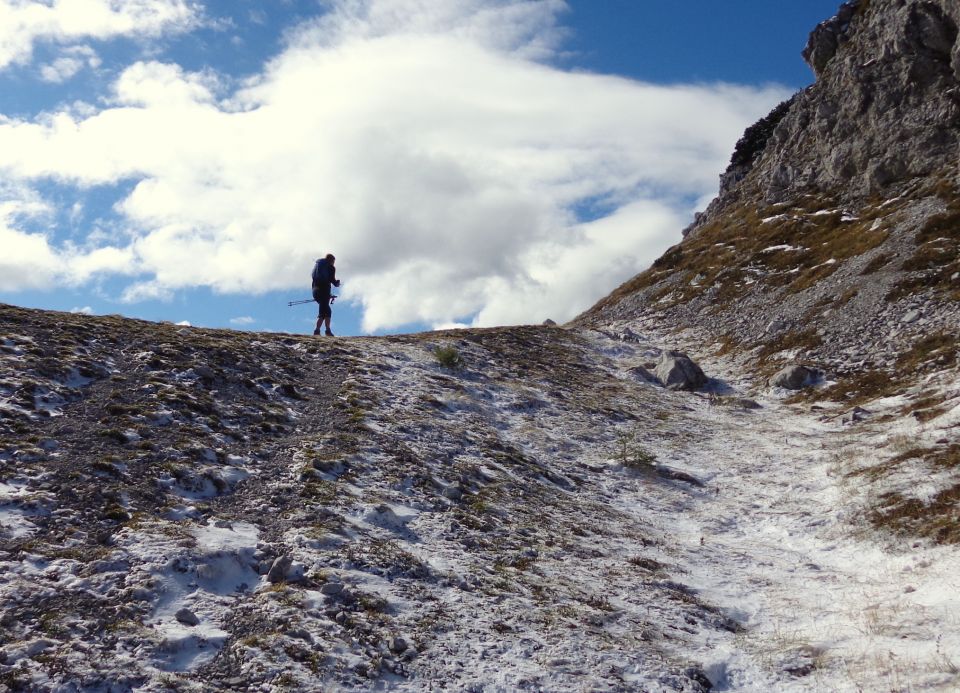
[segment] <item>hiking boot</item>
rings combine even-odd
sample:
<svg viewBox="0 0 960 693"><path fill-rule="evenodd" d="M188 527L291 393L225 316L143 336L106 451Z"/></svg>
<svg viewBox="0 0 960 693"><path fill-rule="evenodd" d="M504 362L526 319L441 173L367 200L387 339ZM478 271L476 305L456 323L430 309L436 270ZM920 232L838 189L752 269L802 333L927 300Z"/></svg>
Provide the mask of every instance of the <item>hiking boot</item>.
<svg viewBox="0 0 960 693"><path fill-rule="evenodd" d="M327 336L334 336L334 335L330 329L326 329L325 334Z"/></svg>
<svg viewBox="0 0 960 693"><path fill-rule="evenodd" d="M321 336L321 331L320 329L316 329L313 331L313 335L319 336L320 334Z"/></svg>

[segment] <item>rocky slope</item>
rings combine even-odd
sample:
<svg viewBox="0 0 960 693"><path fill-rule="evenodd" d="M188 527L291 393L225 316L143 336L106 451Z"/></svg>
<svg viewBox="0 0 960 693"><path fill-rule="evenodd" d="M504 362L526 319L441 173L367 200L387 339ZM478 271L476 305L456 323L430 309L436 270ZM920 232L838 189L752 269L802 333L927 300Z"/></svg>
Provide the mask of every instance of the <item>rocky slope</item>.
<svg viewBox="0 0 960 693"><path fill-rule="evenodd" d="M946 412L919 424L895 400L857 424L838 406L805 416L741 376L722 358L703 361L710 379L700 393L663 388L652 373L673 361L663 336L638 320L601 331L526 327L347 340L236 333L0 307L0 426L0 688L19 691L398 690L821 690L880 690L900 680L935 691L957 685L960 638L947 627L960 605L949 581L959 566L956 528L930 512L955 501L913 483L919 469L956 482L958 458L943 439L960 424L960 393L955 384L940 391ZM906 509L889 516L873 506L877 497Z"/></svg>
<svg viewBox="0 0 960 693"><path fill-rule="evenodd" d="M851 401L897 392L903 383L942 367L956 368L956 334L960 319L960 194L956 167L960 141L960 8L952 1L861 2L844 3L838 15L815 29L804 52L818 79L745 133L722 180L720 194L689 230L681 243L574 322L580 326L599 325L643 315L655 315L664 326L701 329L704 340L740 354L745 367L764 378L789 362L803 361L839 383L830 396Z"/></svg>
<svg viewBox="0 0 960 693"><path fill-rule="evenodd" d="M955 690L960 683L957 572L960 567L960 388L956 335L960 317L960 206L956 189L958 10L951 2L861 0L815 30L806 52L819 80L744 134L717 199L676 248L567 327L517 327L377 338L327 339L222 331L0 307L0 691L437 690L489 691ZM811 368L800 394L766 382L781 367L799 362ZM707 376L674 354L678 348L696 356ZM677 377L702 378L691 392Z"/></svg>

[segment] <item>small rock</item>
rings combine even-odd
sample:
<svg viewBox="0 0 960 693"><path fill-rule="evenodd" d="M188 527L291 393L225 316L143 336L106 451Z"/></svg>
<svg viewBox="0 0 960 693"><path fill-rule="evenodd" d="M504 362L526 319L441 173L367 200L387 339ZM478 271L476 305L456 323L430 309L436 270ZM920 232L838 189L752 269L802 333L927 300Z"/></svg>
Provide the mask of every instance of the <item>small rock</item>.
<svg viewBox="0 0 960 693"><path fill-rule="evenodd" d="M188 608L184 607L177 611L175 615L176 620L188 626L195 626L199 624L199 618Z"/></svg>
<svg viewBox="0 0 960 693"><path fill-rule="evenodd" d="M821 375L820 371L803 365L794 365L786 367L773 376L769 382L771 385L791 390L798 390L813 384Z"/></svg>
<svg viewBox="0 0 960 693"><path fill-rule="evenodd" d="M462 496L462 490L456 485L451 485L443 488L442 495L447 499L455 501L459 500Z"/></svg>
<svg viewBox="0 0 960 693"><path fill-rule="evenodd" d="M215 380L216 375L212 368L204 365L198 365L193 368L194 373L199 377L208 380Z"/></svg>
<svg viewBox="0 0 960 693"><path fill-rule="evenodd" d="M329 582L324 584L320 589L321 593L327 596L334 596L339 594L344 590L344 585L340 583Z"/></svg>
<svg viewBox="0 0 960 693"><path fill-rule="evenodd" d="M273 583L281 582L286 579L293 562L289 556L283 555L275 559L268 572L267 577L268 582Z"/></svg>
<svg viewBox="0 0 960 693"><path fill-rule="evenodd" d="M404 638L398 636L389 639L388 648L395 654L399 655L404 653L408 649L409 645Z"/></svg>
<svg viewBox="0 0 960 693"><path fill-rule="evenodd" d="M767 334L777 333L782 331L786 329L788 325L784 320L775 319L768 323L764 331Z"/></svg>
<svg viewBox="0 0 960 693"><path fill-rule="evenodd" d="M289 637L298 639L303 640L307 642L312 642L313 640L312 636L307 630L300 628L295 628L287 631L286 635Z"/></svg>
<svg viewBox="0 0 960 693"><path fill-rule="evenodd" d="M544 320L543 325L546 326L556 326L557 324L556 322L551 319L547 318L549 319Z"/></svg>
<svg viewBox="0 0 960 693"><path fill-rule="evenodd" d="M872 413L862 407L856 407L842 417L841 421L848 424L857 423L869 417Z"/></svg>
<svg viewBox="0 0 960 693"><path fill-rule="evenodd" d="M900 321L905 324L910 324L917 321L922 315L919 310L914 309L910 310L902 316Z"/></svg>

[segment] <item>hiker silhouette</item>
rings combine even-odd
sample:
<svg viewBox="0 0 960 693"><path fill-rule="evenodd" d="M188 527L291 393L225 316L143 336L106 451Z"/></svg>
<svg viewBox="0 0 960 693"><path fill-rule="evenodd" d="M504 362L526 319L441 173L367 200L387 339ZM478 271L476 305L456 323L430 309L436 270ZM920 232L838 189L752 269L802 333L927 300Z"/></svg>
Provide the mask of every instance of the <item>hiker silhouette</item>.
<svg viewBox="0 0 960 693"><path fill-rule="evenodd" d="M324 335L329 336L334 336L331 330L332 309L331 305L336 297L330 293L333 286L340 287L340 280L336 279L335 256L328 253L325 257L316 260L312 274L312 292L313 298L319 305L319 312L314 335L321 335L321 326L325 327Z"/></svg>

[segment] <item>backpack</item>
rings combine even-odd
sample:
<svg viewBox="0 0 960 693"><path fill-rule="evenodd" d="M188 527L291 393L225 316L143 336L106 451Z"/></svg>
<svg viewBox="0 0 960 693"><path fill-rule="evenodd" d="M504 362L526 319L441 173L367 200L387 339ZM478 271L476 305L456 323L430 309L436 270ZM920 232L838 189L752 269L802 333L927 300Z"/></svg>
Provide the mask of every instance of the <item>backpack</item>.
<svg viewBox="0 0 960 693"><path fill-rule="evenodd" d="M330 269L327 261L324 257L317 260L312 272L312 287L322 287L330 283Z"/></svg>

